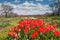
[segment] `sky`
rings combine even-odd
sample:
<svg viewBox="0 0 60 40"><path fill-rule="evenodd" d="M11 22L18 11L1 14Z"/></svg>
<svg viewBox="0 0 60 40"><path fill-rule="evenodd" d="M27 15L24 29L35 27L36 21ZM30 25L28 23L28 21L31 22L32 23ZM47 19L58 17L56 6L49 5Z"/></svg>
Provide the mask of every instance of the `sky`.
<svg viewBox="0 0 60 40"><path fill-rule="evenodd" d="M54 0L0 0L0 4L4 3L4 2L7 2L8 5L12 5L14 8L13 11L14 13L20 14L20 15L37 15L37 14L41 14L41 15L46 13L52 13L51 7L49 5L54 3ZM32 3L32 4L34 4L35 7L34 7L34 9L36 9L36 10L33 10L33 7L32 8L29 8L29 7L26 8L26 7L23 6L24 8L21 8L21 5L20 4L22 4L22 5L27 5L27 6L29 5L31 6L30 4ZM26 9L26 10L22 10L22 9ZM40 5L38 6L38 5ZM38 8L38 7L40 7ZM41 8L39 9L39 8ZM32 9L32 11L31 10ZM36 5L35 5L36 4ZM28 9L28 10L27 10Z"/></svg>
<svg viewBox="0 0 60 40"><path fill-rule="evenodd" d="M25 2L25 1L32 2L36 4L36 3L47 4L49 5L51 2L53 5L54 1L55 0L0 0L0 3L6 2L4 1L10 2L14 4L21 4Z"/></svg>

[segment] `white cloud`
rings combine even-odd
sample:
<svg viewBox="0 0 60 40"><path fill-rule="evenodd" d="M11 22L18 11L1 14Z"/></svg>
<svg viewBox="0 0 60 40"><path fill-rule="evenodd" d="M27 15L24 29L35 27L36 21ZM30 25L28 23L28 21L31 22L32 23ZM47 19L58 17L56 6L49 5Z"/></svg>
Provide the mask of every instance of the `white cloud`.
<svg viewBox="0 0 60 40"><path fill-rule="evenodd" d="M44 0L35 0L37 1L41 1L42 2Z"/></svg>
<svg viewBox="0 0 60 40"><path fill-rule="evenodd" d="M13 2L20 2L20 0L16 0Z"/></svg>
<svg viewBox="0 0 60 40"><path fill-rule="evenodd" d="M51 12L51 7L48 6L50 5L43 5L39 3L38 4L28 3L27 1L23 4L16 5L11 3L6 3L9 5L13 6L14 7L13 12L18 14L21 15L42 15L46 13L51 13L52 11Z"/></svg>

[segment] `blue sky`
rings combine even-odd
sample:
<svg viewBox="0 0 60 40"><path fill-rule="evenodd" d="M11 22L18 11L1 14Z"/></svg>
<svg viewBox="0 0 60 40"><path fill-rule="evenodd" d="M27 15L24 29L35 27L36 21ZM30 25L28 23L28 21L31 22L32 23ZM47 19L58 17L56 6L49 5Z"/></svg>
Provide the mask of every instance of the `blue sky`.
<svg viewBox="0 0 60 40"><path fill-rule="evenodd" d="M0 0L0 3L6 2L4 1L10 2L14 4L21 4L25 2L26 1L31 2L31 1L36 4L36 3L40 2L39 3L43 4L47 4L48 5L52 3L53 5L54 1L55 0L44 0L40 1L34 0L18 0L20 2L15 2L16 0Z"/></svg>

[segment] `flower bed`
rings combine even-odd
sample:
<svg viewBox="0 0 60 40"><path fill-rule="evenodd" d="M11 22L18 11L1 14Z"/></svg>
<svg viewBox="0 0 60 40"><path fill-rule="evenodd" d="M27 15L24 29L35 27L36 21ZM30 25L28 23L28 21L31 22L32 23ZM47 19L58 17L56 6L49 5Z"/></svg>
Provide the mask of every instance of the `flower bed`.
<svg viewBox="0 0 60 40"><path fill-rule="evenodd" d="M55 30L57 25L56 24L52 25L49 24L45 25L46 23L46 21L41 19L36 19L38 18L35 19L31 20L33 19L29 19L23 20L18 22L18 26L17 27L15 26L9 30L11 31L8 32L8 36L7 39L10 40L60 40L60 32L56 30Z"/></svg>

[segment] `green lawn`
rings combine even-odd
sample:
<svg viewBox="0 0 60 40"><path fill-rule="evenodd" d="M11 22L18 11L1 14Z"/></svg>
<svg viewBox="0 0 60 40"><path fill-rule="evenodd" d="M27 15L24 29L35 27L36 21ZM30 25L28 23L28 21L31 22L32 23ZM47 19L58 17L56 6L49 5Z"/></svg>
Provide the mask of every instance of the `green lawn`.
<svg viewBox="0 0 60 40"><path fill-rule="evenodd" d="M1 25L4 25L4 23L6 24L6 22L10 23L6 25L5 26L1 26L0 29L0 40L5 40L6 36L7 38L7 33L11 27L16 26L17 26L18 21L20 20L27 19L27 17L17 17L13 18L0 18L0 22L3 22L3 24ZM47 21L47 25L48 23L53 24L57 24L58 27L57 28L58 31L60 28L60 16L52 16L50 17L36 17L37 18L39 18ZM29 17L32 19L36 18L34 17Z"/></svg>

